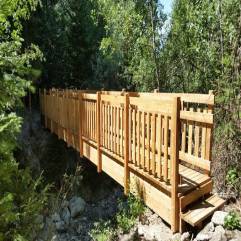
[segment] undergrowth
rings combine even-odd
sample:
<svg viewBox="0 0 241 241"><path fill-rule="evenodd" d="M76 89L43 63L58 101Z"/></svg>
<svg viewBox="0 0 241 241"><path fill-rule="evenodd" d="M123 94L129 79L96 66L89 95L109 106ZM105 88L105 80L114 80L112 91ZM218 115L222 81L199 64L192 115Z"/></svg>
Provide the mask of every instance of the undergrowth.
<svg viewBox="0 0 241 241"><path fill-rule="evenodd" d="M135 224L140 216L145 210L144 204L143 203L141 199L132 195L129 195L126 201L121 199L118 202L118 211L111 221L102 221L95 223L94 228L91 230L90 235L94 240L99 241L107 241L114 240L118 233L126 233L130 231L130 230Z"/></svg>

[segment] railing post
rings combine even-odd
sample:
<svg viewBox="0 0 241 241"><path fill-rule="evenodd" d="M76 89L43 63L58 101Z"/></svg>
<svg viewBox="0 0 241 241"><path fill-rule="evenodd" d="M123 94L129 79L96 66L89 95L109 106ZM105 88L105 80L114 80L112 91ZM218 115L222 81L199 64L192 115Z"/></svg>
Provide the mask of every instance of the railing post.
<svg viewBox="0 0 241 241"><path fill-rule="evenodd" d="M179 179L180 181L179 174L179 143L180 135L179 137L180 125L180 97L174 97L173 104L172 116L171 143L172 143L171 150L171 157L172 161L171 166L171 206L172 213L171 222L171 228L173 232L175 232L179 231L180 214L179 210L178 189Z"/></svg>
<svg viewBox="0 0 241 241"><path fill-rule="evenodd" d="M83 143L82 134L83 118L83 114L82 107L83 109L82 98L82 94L80 91L78 94L79 112L78 110L79 116L78 120L79 128L79 150L80 156L82 159L83 155Z"/></svg>
<svg viewBox="0 0 241 241"><path fill-rule="evenodd" d="M126 196L129 192L130 173L129 168L129 164L128 166L129 160L129 95L127 92L125 95L124 113L124 139L124 151L125 149L124 156L124 190Z"/></svg>
<svg viewBox="0 0 241 241"><path fill-rule="evenodd" d="M102 166L101 151L101 92L97 92L97 155L98 166L97 168L99 174L102 170Z"/></svg>

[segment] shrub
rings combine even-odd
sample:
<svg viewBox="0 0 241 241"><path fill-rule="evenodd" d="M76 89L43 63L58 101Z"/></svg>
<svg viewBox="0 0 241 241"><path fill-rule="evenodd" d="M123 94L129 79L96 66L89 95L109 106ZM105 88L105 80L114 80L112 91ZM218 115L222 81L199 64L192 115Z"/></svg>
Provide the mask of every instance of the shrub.
<svg viewBox="0 0 241 241"><path fill-rule="evenodd" d="M109 241L113 239L115 234L114 229L110 226L112 226L110 221L104 222L105 221L101 221L94 224L94 228L90 231L90 236L91 236L93 240L98 241Z"/></svg>
<svg viewBox="0 0 241 241"><path fill-rule="evenodd" d="M44 206L47 200L47 195L48 185L44 189L42 186L42 179L41 177L36 180L33 180L28 169L23 170L19 170L18 165L13 161L11 162L0 162L0 233L0 240L2 241L19 240L23 241L27 240L31 241L35 237L37 232L40 226L38 228L37 218Z"/></svg>
<svg viewBox="0 0 241 241"><path fill-rule="evenodd" d="M241 227L241 221L240 217L238 213L234 211L230 211L232 212L229 212L227 216L225 217L224 224L225 228L232 230L236 229L240 229Z"/></svg>
<svg viewBox="0 0 241 241"><path fill-rule="evenodd" d="M120 210L116 216L116 219L118 227L125 233L129 231L134 225L136 221L136 220L144 211L144 207L143 203L141 199L133 196L134 195L130 195L129 194L126 205L124 202L119 202L119 210Z"/></svg>

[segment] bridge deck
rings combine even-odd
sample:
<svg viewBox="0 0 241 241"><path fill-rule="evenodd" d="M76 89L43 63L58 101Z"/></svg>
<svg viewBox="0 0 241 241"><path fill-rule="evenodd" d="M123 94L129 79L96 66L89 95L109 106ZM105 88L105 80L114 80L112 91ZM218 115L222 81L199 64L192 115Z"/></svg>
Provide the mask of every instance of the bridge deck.
<svg viewBox="0 0 241 241"><path fill-rule="evenodd" d="M40 102L41 112L44 117L44 125L70 146L80 152L80 156L86 157L97 166L98 172L104 171L115 180L124 187L125 193L131 192L142 197L145 203L171 225L173 232L182 230L182 224L188 220L183 214L191 205L206 195L211 193L212 183L210 175L213 116L214 95L210 94L206 95L200 94L137 93L109 92L86 93L86 91L60 90L40 91ZM196 226L199 220L194 220Z"/></svg>

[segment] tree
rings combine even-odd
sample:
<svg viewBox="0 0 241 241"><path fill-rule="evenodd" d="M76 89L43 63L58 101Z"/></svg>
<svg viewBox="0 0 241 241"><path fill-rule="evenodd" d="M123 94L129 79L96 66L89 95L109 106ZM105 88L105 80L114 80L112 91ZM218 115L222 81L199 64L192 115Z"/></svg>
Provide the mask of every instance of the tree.
<svg viewBox="0 0 241 241"><path fill-rule="evenodd" d="M36 9L38 1L26 0L16 0L12 1L2 0L0 3L0 184L0 240L8 241L9 240L32 240L34 234L32 229L35 222L36 216L43 206L46 198L46 189L38 190L41 185L41 179L34 181L31 176L28 170L20 170L13 156L13 151L16 146L16 138L21 126L21 118L16 115L16 107L21 104L21 97L25 96L27 90L32 88L30 80L40 72L32 68L32 62L43 57L36 45L24 46L24 39L20 36L23 29L22 22L26 20L30 17L30 12Z"/></svg>

